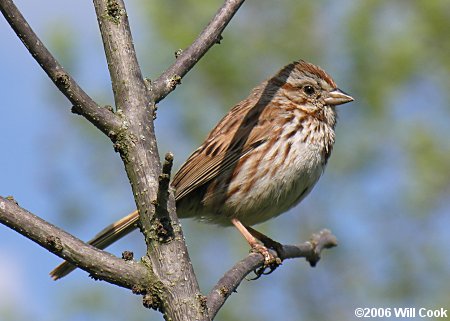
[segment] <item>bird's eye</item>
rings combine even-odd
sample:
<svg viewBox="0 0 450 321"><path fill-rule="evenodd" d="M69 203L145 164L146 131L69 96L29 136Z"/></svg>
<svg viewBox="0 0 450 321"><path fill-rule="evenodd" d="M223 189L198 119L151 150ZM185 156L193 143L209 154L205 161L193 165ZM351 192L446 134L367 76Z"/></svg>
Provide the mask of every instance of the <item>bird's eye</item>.
<svg viewBox="0 0 450 321"><path fill-rule="evenodd" d="M308 95L310 96L314 94L315 93L315 89L311 86L309 85L307 85L303 87L303 91Z"/></svg>

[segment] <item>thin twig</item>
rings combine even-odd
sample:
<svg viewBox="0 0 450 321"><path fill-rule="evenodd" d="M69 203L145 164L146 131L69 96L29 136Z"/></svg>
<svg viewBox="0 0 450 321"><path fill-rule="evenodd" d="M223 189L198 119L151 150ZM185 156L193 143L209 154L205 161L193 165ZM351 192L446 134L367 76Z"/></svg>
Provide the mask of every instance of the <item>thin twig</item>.
<svg viewBox="0 0 450 321"><path fill-rule="evenodd" d="M155 204L156 208L155 215L155 221L153 225L156 230L155 232L159 242L165 242L169 241L175 237L173 227L171 223L170 217L168 209L168 205L170 189L170 179L171 171L173 163L173 154L168 152L165 156L165 160L162 167L162 172L159 176L159 181L157 197Z"/></svg>
<svg viewBox="0 0 450 321"><path fill-rule="evenodd" d="M120 128L120 119L112 112L107 108L101 107L93 101L91 97L87 94L63 68L43 44L31 28L18 9L11 0L0 0L0 10L14 31L34 58L58 88L69 100L73 105L72 110L76 113L83 115L98 128L110 137Z"/></svg>
<svg viewBox="0 0 450 321"><path fill-rule="evenodd" d="M210 317L213 319L227 299L237 288L245 277L252 272L264 265L264 260L263 256L257 253L250 253L247 257L237 263L228 271L224 275L212 289L207 298L207 304ZM281 260L295 258L299 258L304 257L313 267L319 261L321 252L324 249L333 247L337 245L336 237L328 230L323 230L318 233L313 235L310 241L297 245L283 245L278 254L274 252Z"/></svg>
<svg viewBox="0 0 450 321"><path fill-rule="evenodd" d="M158 102L168 95L172 91L174 90L184 76L200 59L213 45L219 43L221 39L221 34L234 15L243 3L246 0L226 0L222 6L198 37L188 48L177 54L177 60L162 74L152 83L152 93L155 102Z"/></svg>
<svg viewBox="0 0 450 321"><path fill-rule="evenodd" d="M162 167L162 172L159 177L159 181L158 192L157 202L159 206L164 206L166 212L167 210L167 204L169 192L169 188L171 171L173 164L173 154L169 152L165 156L165 160Z"/></svg>
<svg viewBox="0 0 450 321"><path fill-rule="evenodd" d="M148 280L148 274L144 265L135 261L126 261L87 244L68 233L42 219L22 208L12 199L0 197L0 222L28 238L61 258L66 260L73 264L90 273L91 277L102 280L133 290L137 288L148 288L152 280Z"/></svg>

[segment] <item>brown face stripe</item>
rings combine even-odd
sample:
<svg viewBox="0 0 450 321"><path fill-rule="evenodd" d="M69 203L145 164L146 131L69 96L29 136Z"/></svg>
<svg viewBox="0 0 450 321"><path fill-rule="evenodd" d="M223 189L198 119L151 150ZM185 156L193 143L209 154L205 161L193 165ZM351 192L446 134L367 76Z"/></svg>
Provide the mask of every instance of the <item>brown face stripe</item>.
<svg viewBox="0 0 450 321"><path fill-rule="evenodd" d="M301 60L301 61L297 62L295 66L298 71L305 73L309 73L313 75L326 81L332 88L336 88L337 86L335 82L333 80L324 70L319 67Z"/></svg>

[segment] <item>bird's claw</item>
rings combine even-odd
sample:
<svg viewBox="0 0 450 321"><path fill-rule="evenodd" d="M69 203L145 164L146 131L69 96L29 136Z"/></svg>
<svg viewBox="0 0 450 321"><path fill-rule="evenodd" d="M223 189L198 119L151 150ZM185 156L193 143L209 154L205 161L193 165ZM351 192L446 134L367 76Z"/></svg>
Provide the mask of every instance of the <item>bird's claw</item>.
<svg viewBox="0 0 450 321"><path fill-rule="evenodd" d="M267 275L272 273L276 268L282 264L282 260L278 257L273 255L266 247L260 244L256 244L252 247L252 251L256 253L260 253L264 258L264 265L259 268L254 270L256 277L250 280L255 280L261 277L261 275Z"/></svg>

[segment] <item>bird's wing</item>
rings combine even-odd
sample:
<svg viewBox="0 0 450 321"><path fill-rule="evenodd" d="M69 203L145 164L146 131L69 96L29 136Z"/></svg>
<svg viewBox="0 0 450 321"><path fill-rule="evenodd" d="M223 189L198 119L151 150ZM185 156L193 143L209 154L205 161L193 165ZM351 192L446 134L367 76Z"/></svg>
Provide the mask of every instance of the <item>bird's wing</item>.
<svg viewBox="0 0 450 321"><path fill-rule="evenodd" d="M261 105L254 105L252 108L246 105L246 101L243 101L234 108L224 117L210 134L205 141L187 160L176 174L172 182L172 186L176 188L176 199L178 200L184 197L199 187L233 168L239 160L251 151L255 149L266 141L270 136L270 132L266 130L261 130L262 126L257 125L259 117L251 113L257 113L261 114L265 106ZM236 114L242 115L241 111L246 117L239 119L236 118Z"/></svg>

